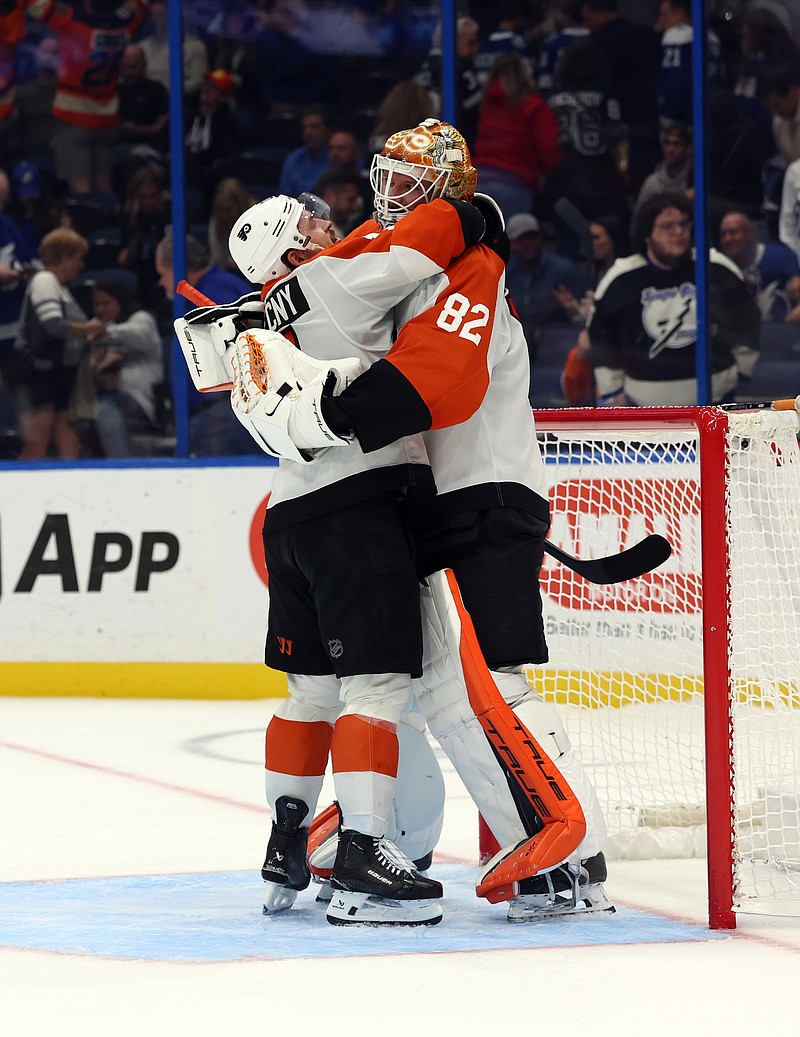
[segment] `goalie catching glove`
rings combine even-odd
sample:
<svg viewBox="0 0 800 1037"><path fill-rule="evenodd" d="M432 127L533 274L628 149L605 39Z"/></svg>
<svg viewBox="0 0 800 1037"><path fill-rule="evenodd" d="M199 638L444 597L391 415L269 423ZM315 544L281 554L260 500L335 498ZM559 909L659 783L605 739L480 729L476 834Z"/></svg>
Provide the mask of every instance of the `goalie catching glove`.
<svg viewBox="0 0 800 1037"><path fill-rule="evenodd" d="M303 463L313 460L313 451L332 446L348 446L353 440L332 432L322 413L322 397L341 393L361 372L361 362L356 358L321 361L304 354L278 333L261 328L238 335L231 356L233 379L231 405L238 419L265 453Z"/></svg>
<svg viewBox="0 0 800 1037"><path fill-rule="evenodd" d="M175 320L173 325L195 388L202 392L226 391L232 388L231 357L236 336L254 324L262 325L264 309L258 292L243 296L231 304L214 306L201 306L187 312L185 316Z"/></svg>

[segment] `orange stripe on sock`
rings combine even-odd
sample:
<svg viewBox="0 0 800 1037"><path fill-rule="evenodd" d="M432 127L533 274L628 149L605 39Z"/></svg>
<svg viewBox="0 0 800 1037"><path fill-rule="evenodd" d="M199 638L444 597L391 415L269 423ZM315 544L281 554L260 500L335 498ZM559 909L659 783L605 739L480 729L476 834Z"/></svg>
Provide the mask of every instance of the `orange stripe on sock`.
<svg viewBox="0 0 800 1037"><path fill-rule="evenodd" d="M338 719L334 727L331 754L334 773L343 772L371 771L396 778L399 750L395 724L354 714L346 714Z"/></svg>
<svg viewBox="0 0 800 1037"><path fill-rule="evenodd" d="M325 773L333 731L332 726L326 722L302 722L273 717L266 731L265 746L265 765L268 770L300 776L317 776Z"/></svg>

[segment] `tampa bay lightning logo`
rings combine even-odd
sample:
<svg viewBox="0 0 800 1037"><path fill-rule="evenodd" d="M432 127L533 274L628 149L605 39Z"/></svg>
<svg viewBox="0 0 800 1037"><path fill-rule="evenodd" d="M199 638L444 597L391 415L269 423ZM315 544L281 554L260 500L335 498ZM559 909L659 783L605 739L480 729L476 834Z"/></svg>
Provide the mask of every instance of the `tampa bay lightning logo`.
<svg viewBox="0 0 800 1037"><path fill-rule="evenodd" d="M697 335L697 321L694 283L685 282L681 285L662 289L648 288L641 292L642 322L645 330L652 341L649 353L650 359L656 358L665 348L674 349L682 349L695 343Z"/></svg>

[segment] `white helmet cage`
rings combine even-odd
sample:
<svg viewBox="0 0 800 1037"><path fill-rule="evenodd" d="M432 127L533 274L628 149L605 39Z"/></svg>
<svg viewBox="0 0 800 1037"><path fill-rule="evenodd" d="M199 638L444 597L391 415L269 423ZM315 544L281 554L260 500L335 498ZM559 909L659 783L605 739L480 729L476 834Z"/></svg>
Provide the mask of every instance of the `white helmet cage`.
<svg viewBox="0 0 800 1037"><path fill-rule="evenodd" d="M306 214L322 219L328 219L329 208L314 196L305 194L296 199L283 195L267 198L246 210L236 221L229 235L229 249L233 259L243 275L251 282L264 283L288 273L290 269L284 260L287 252L293 249L305 250L309 246L310 238L299 230L300 219Z"/></svg>
<svg viewBox="0 0 800 1037"><path fill-rule="evenodd" d="M370 173L370 181L375 197L375 217L383 227L391 226L422 202L429 202L441 196L468 201L472 200L477 180L477 172L472 165L468 147L463 137L455 127L435 119L427 119L414 128L396 132L389 137L381 153L373 158Z"/></svg>

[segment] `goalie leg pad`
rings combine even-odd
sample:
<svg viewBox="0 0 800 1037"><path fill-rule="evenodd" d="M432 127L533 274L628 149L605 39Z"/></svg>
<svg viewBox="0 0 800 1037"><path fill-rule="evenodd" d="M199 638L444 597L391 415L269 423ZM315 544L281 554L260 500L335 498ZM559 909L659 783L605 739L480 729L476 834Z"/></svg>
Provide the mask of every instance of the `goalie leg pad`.
<svg viewBox="0 0 800 1037"><path fill-rule="evenodd" d="M431 729L449 756L499 841L506 842L503 822L511 817L515 804L510 789L543 824L534 835L523 829L522 838L496 855L482 871L476 893L495 903L516 896L519 879L553 868L573 854L585 835L586 822L579 802L547 754L504 702L482 657L472 623L462 603L454 575L449 569L431 576L422 595L427 669L418 697ZM476 756L486 769L494 756L494 795L488 803L477 779L473 758L465 753L467 743L477 751L480 730L488 747ZM497 801L502 801L506 810L498 817ZM518 811L517 832L523 828ZM501 794L505 783L508 797Z"/></svg>
<svg viewBox="0 0 800 1037"><path fill-rule="evenodd" d="M523 670L492 671L492 675L503 698L555 763L578 799L584 814L587 826L585 837L570 859L576 866L584 859L593 857L604 848L607 838L606 822L593 785L580 760L574 753L560 714L554 706L542 700L529 683Z"/></svg>

